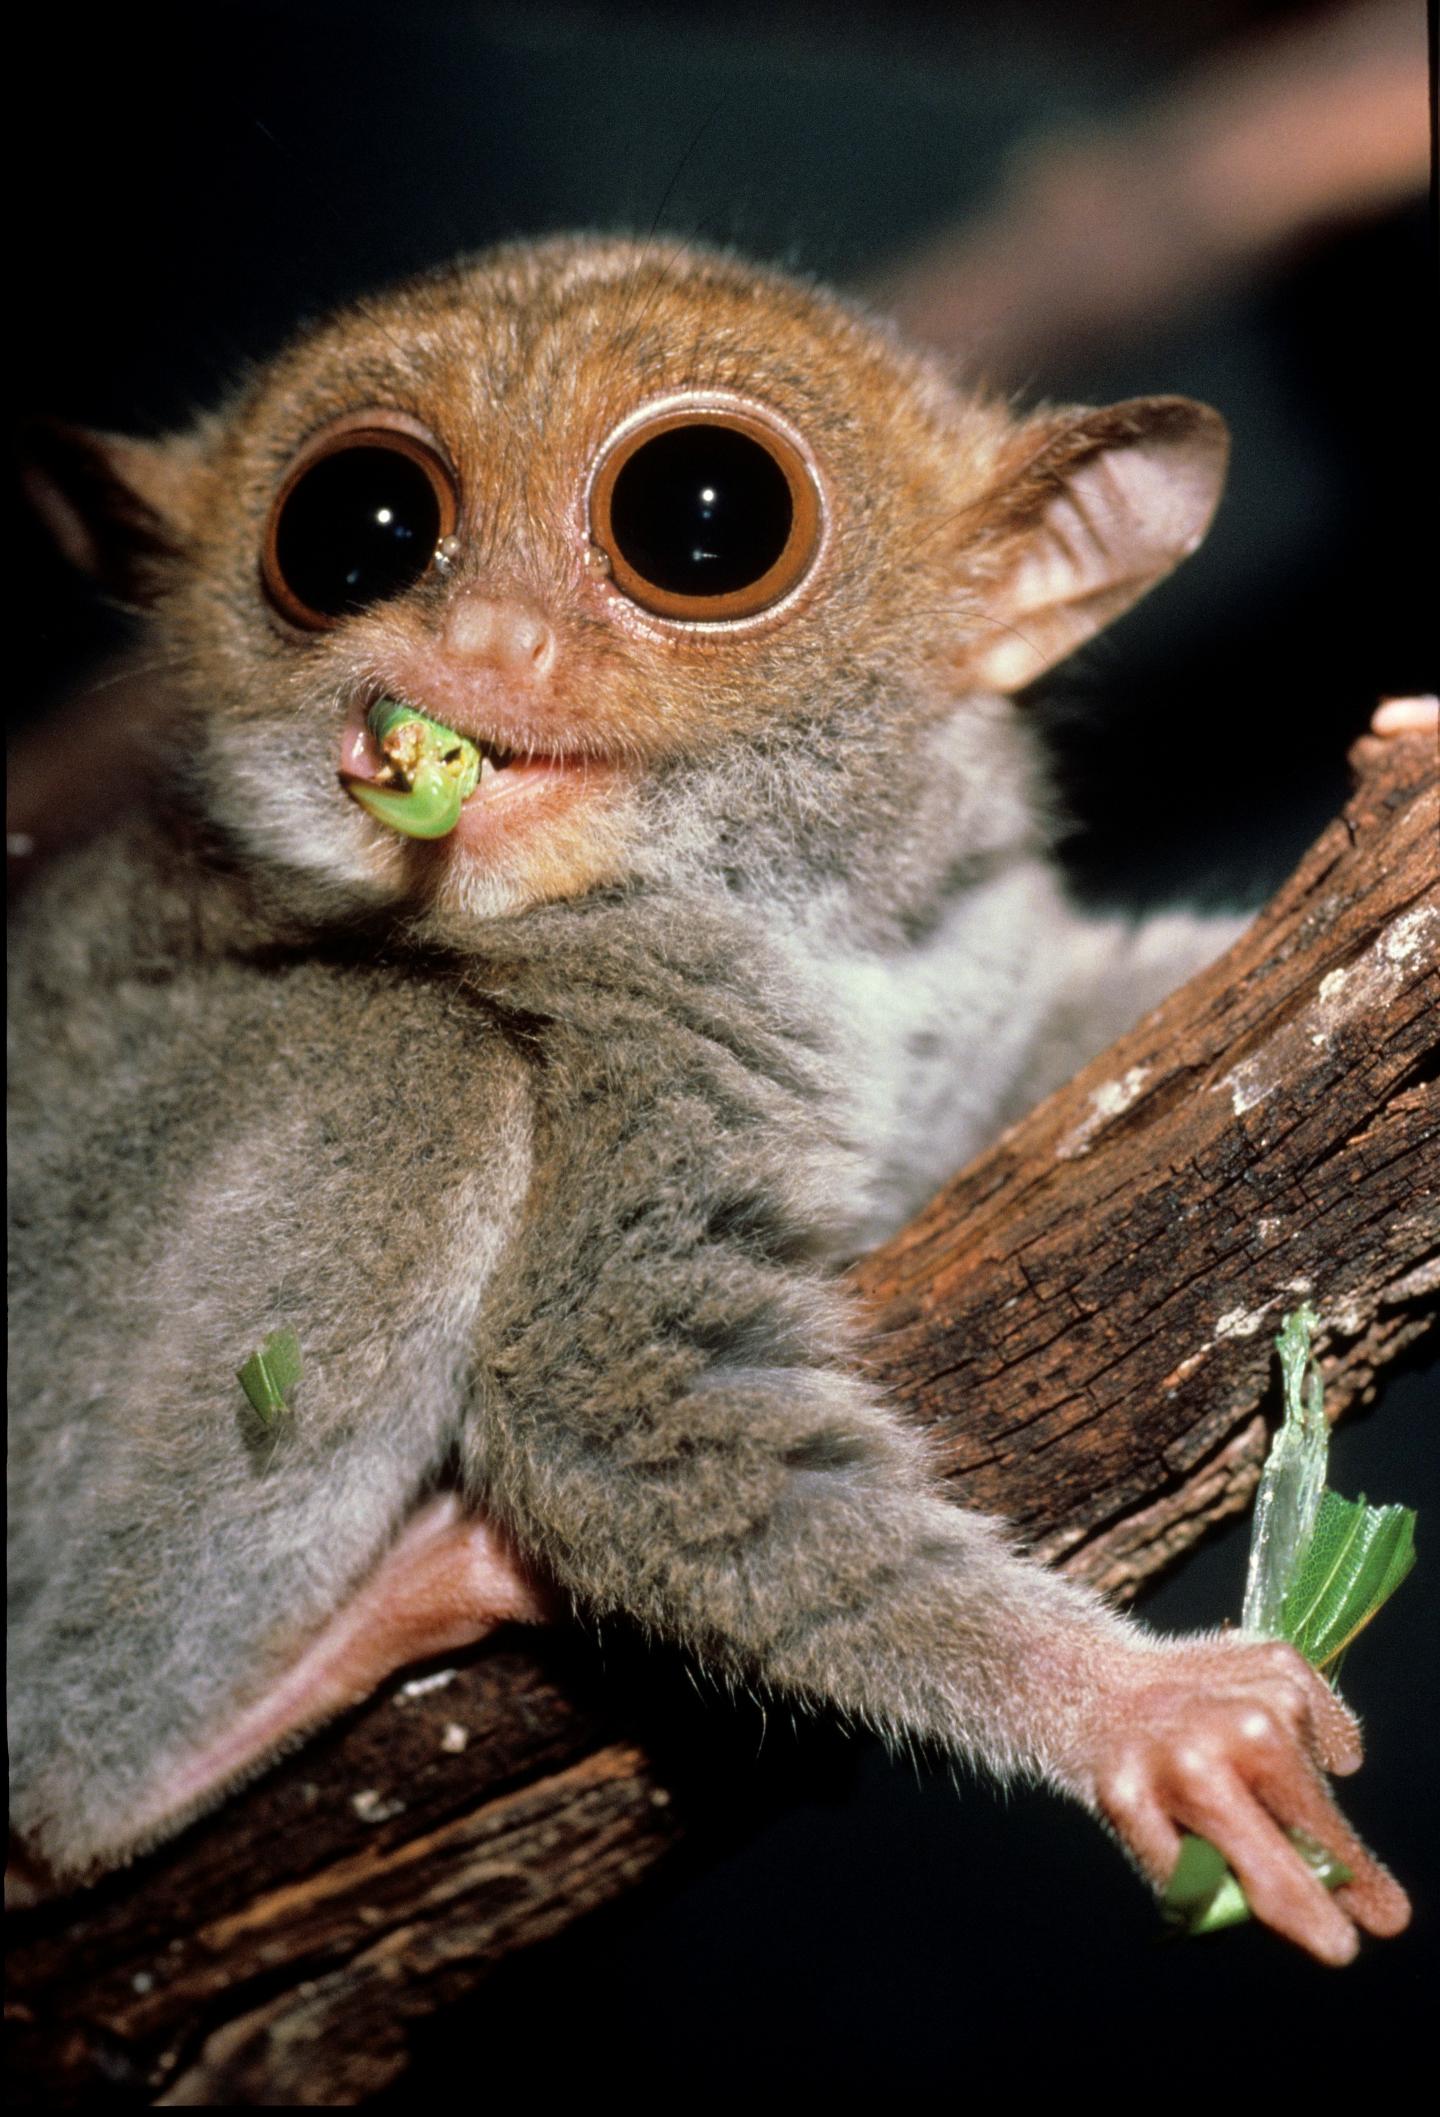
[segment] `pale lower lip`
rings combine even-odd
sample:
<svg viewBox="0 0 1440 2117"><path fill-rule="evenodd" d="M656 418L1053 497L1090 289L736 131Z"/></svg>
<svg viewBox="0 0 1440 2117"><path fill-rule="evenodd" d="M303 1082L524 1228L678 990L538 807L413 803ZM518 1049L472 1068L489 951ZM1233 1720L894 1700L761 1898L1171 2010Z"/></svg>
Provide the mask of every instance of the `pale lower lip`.
<svg viewBox="0 0 1440 2117"><path fill-rule="evenodd" d="M609 775L599 766L540 759L514 763L492 774L486 773L482 783L463 805L453 839L466 846L483 844L513 821L517 826L528 812L548 809L547 795L575 793Z"/></svg>

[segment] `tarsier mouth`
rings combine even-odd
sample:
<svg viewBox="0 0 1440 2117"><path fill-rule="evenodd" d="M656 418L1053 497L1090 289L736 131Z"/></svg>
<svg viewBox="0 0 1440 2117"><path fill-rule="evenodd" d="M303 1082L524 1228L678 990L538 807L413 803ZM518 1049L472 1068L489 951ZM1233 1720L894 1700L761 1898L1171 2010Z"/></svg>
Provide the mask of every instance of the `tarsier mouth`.
<svg viewBox="0 0 1440 2117"><path fill-rule="evenodd" d="M342 769L338 777L348 793L377 820L401 834L424 840L448 836L458 825L464 804L489 773L504 769L511 761L509 754L483 741L473 742L431 718L386 696L371 705L365 722L384 760L372 778Z"/></svg>

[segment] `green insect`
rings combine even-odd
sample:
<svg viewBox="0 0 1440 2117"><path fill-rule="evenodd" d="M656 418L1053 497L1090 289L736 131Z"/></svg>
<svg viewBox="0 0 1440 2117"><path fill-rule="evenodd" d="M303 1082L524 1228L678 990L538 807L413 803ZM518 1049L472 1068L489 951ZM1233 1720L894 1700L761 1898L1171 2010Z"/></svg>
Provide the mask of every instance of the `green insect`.
<svg viewBox="0 0 1440 2117"><path fill-rule="evenodd" d="M341 771L340 779L347 792L378 821L404 835L422 839L440 839L456 829L464 802L474 791L480 775L480 752L476 745L434 720L390 698L380 698L367 714L368 726L386 760L379 778L366 779Z"/></svg>

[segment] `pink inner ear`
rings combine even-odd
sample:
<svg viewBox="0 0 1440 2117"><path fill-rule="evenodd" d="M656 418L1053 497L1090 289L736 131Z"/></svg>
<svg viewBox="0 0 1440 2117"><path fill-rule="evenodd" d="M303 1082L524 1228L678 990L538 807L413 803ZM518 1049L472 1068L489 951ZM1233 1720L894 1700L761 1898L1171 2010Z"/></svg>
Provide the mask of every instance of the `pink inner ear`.
<svg viewBox="0 0 1440 2117"><path fill-rule="evenodd" d="M1007 694L1028 685L1135 603L1201 543L1222 490L1228 443L1219 415L1185 400L1149 399L1082 416L1035 460L1041 464L1060 455L1053 484L1041 487L1009 573L988 592L982 616L992 621L967 657L966 670L977 686Z"/></svg>
<svg viewBox="0 0 1440 2117"><path fill-rule="evenodd" d="M275 1749L286 1736L315 1726L362 1700L399 1667L468 1646L504 1621L543 1622L559 1614L555 1599L530 1575L502 1531L484 1518L465 1513L454 1494L443 1494L422 1505L369 1578L267 1692L246 1708L215 1740L162 1778L134 1822L146 1836L202 1803Z"/></svg>

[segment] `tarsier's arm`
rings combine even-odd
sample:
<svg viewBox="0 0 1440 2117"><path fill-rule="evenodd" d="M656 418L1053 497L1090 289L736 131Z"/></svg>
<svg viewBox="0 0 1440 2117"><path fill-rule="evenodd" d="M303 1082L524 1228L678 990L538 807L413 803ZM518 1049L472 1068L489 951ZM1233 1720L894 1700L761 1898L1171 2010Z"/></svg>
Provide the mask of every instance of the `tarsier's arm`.
<svg viewBox="0 0 1440 2117"><path fill-rule="evenodd" d="M817 1202L831 1183L804 1094L769 1071L747 1074L697 1038L681 1064L657 1065L656 1041L619 1020L558 1036L546 1072L588 1117L582 1141L552 1105L552 1157L538 1172L529 1243L499 1280L486 1318L485 1379L471 1465L489 1503L586 1608L636 1617L730 1680L838 1709L901 1739L930 1739L1005 1771L1039 1775L1104 1815L1153 1882L1163 1886L1187 1828L1218 1842L1243 1880L1257 1914L1327 1961L1348 1960L1360 1927L1386 1934L1406 1922L1405 1897L1339 1818L1320 1771L1354 1769L1362 1754L1352 1717L1290 1648L1231 1640L1163 1642L1108 1611L1093 1595L1012 1555L999 1525L946 1503L927 1474L920 1446L847 1363L841 1296L801 1263ZM1338 1850L1357 1878L1332 1901L1282 1834L1295 1826ZM596 1244L600 1198L626 1232L621 1243ZM680 1142L707 1142L701 1171ZM614 1130L596 1119L613 1096Z"/></svg>

